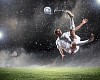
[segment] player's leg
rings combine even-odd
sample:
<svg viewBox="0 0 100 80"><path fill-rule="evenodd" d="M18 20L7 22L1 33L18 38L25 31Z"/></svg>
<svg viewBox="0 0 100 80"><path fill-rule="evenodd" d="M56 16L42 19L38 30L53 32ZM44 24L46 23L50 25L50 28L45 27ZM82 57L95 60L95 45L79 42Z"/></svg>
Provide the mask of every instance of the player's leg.
<svg viewBox="0 0 100 80"><path fill-rule="evenodd" d="M74 15L69 11L65 12L69 15L70 19L70 36L72 39L71 49L76 49L76 44L77 38L75 33L75 29L74 18L73 20Z"/></svg>
<svg viewBox="0 0 100 80"><path fill-rule="evenodd" d="M93 41L94 39L94 35L92 33L91 36L88 40L80 41L76 42L77 47L78 46L81 46L82 45Z"/></svg>
<svg viewBox="0 0 100 80"><path fill-rule="evenodd" d="M75 26L73 18L70 18L70 34L73 39L73 41L74 43L77 38L76 37L75 30Z"/></svg>
<svg viewBox="0 0 100 80"><path fill-rule="evenodd" d="M69 11L67 11L65 12L69 15L70 19L70 34L73 40L74 43L75 41L77 38L76 39L75 29L74 18L73 20L74 15Z"/></svg>

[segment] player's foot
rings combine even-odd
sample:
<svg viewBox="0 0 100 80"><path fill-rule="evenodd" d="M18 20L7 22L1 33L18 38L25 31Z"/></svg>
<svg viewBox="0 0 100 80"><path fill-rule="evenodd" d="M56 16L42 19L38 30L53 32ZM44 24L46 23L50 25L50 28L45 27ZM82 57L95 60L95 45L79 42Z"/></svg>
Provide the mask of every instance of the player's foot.
<svg viewBox="0 0 100 80"><path fill-rule="evenodd" d="M89 38L89 42L92 42L94 39L94 34L91 34L91 37Z"/></svg>
<svg viewBox="0 0 100 80"><path fill-rule="evenodd" d="M74 18L74 14L72 13L70 13L72 12L67 10L65 11L69 16L70 18Z"/></svg>
<svg viewBox="0 0 100 80"><path fill-rule="evenodd" d="M64 59L65 55L62 55L62 61Z"/></svg>

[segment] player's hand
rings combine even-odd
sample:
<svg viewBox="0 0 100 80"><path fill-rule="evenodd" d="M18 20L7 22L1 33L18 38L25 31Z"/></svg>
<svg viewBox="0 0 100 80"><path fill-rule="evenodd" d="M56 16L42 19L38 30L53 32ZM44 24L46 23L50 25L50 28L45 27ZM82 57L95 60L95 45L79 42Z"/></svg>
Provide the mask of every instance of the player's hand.
<svg viewBox="0 0 100 80"><path fill-rule="evenodd" d="M88 22L88 18L87 20L86 18L82 20L82 23L85 24Z"/></svg>
<svg viewBox="0 0 100 80"><path fill-rule="evenodd" d="M64 59L65 55L62 55L62 61Z"/></svg>

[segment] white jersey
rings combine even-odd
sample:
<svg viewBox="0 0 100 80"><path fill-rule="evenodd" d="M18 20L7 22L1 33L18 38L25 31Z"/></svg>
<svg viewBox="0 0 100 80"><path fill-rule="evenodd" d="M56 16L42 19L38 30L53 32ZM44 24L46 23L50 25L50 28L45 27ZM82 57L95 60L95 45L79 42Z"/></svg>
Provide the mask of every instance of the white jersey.
<svg viewBox="0 0 100 80"><path fill-rule="evenodd" d="M70 38L70 32L66 32L62 34L62 36L57 38L56 43L58 49L60 49L60 48L65 50L63 51L69 52L67 53L71 53L71 47L70 49L72 42ZM76 43L79 42L80 42L80 37L76 35L77 38ZM76 49L74 51L75 54L79 49L79 46L76 46Z"/></svg>

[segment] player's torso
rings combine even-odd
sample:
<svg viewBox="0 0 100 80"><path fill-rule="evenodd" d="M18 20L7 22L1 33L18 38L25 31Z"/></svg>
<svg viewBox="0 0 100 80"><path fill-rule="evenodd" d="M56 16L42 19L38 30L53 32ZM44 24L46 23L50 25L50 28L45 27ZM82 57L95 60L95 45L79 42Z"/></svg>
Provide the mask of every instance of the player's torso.
<svg viewBox="0 0 100 80"><path fill-rule="evenodd" d="M65 40L58 40L58 44L64 49L70 48L70 44L69 43L64 41Z"/></svg>
<svg viewBox="0 0 100 80"><path fill-rule="evenodd" d="M71 53L71 44L69 44L69 43L62 40L59 40L58 42L63 50L68 53ZM76 50L75 48L74 52L75 53L79 50L79 46L76 46Z"/></svg>
<svg viewBox="0 0 100 80"><path fill-rule="evenodd" d="M61 37L57 39L56 43L59 44L59 45L65 52L71 53L71 43L67 41L67 39L72 40L70 39L70 35L69 32L65 33ZM79 46L76 46L76 48L74 52L76 53L79 50ZM65 37L65 34L66 34L66 37ZM67 37L67 38L66 38Z"/></svg>
<svg viewBox="0 0 100 80"><path fill-rule="evenodd" d="M62 34L62 36L57 39L56 42L59 46L65 50L68 50L69 49L71 45L68 41L68 38L70 40L68 32L67 31L66 36L65 38L65 34L66 33ZM67 37L67 38L66 39L66 37Z"/></svg>

